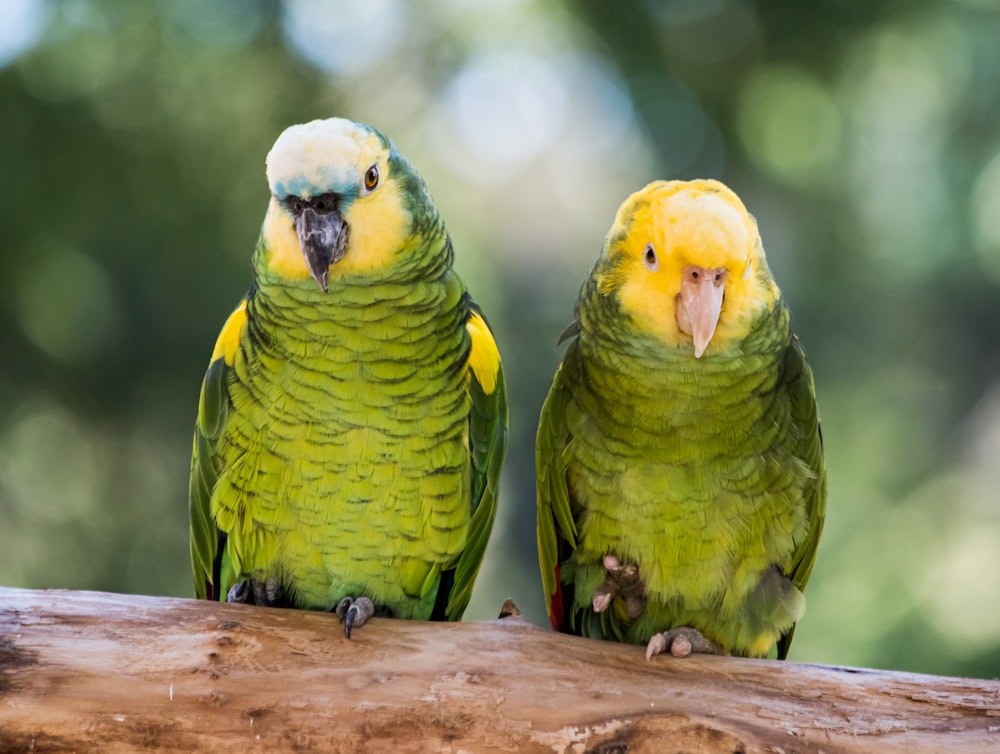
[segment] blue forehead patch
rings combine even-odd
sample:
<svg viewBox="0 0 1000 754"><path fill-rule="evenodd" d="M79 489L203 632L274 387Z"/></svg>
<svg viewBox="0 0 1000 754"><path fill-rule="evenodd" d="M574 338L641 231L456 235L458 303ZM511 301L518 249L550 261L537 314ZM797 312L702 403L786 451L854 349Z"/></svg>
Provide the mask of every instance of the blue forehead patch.
<svg viewBox="0 0 1000 754"><path fill-rule="evenodd" d="M347 199L356 198L358 191L357 177L352 175L348 178L334 175L334 171L314 168L311 176L299 175L286 180L276 180L273 189L275 196L283 200L290 196L295 196L307 198L327 193L335 193Z"/></svg>

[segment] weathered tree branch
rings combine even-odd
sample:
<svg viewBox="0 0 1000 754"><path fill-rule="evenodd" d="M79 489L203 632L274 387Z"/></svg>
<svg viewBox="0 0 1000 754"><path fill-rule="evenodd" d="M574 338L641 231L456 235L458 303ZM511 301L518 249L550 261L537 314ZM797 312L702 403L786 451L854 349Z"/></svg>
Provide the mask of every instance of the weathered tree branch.
<svg viewBox="0 0 1000 754"><path fill-rule="evenodd" d="M0 589L0 751L134 751L138 749L227 752L330 751L425 752L828 752L1000 752L1000 682L717 657L644 659L642 648L551 634L517 618L482 623L438 624L374 619L347 641L334 615L171 599L82 592Z"/></svg>

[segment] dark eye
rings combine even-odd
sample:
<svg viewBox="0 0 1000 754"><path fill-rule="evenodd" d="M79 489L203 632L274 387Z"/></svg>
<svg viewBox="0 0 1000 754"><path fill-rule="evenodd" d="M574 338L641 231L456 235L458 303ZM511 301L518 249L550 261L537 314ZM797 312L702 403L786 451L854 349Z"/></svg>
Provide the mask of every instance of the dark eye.
<svg viewBox="0 0 1000 754"><path fill-rule="evenodd" d="M656 271L658 268L658 259L655 250L651 244L648 244L644 252L643 258L645 266L651 271Z"/></svg>
<svg viewBox="0 0 1000 754"><path fill-rule="evenodd" d="M377 166L373 164L365 173L364 178L364 186L367 192L373 191L377 186L379 182L379 172Z"/></svg>

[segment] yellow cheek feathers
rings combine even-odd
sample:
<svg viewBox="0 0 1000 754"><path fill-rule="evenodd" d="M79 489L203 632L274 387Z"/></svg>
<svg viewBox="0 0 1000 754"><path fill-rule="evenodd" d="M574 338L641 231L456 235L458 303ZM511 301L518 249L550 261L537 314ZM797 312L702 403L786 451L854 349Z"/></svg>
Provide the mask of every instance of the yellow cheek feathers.
<svg viewBox="0 0 1000 754"><path fill-rule="evenodd" d="M387 181L370 195L356 198L348 208L345 218L350 234L346 253L342 259L330 266L328 276L331 281L342 275L373 273L390 266L410 235L412 216L404 206L396 182ZM263 226L263 238L269 253L268 262L269 269L287 280L300 280L311 276L296 233L292 214L273 196Z"/></svg>
<svg viewBox="0 0 1000 754"><path fill-rule="evenodd" d="M272 196L262 230L263 239L269 253L268 262L269 269L285 279L296 280L310 277L311 273L307 265L295 230L293 218L290 212L282 206L278 200Z"/></svg>
<svg viewBox="0 0 1000 754"><path fill-rule="evenodd" d="M353 273L361 274L377 272L390 266L398 253L411 235L412 215L403 204L399 184L390 180L386 180L371 194L354 199L345 216L350 233L347 251L343 259L330 269L330 277Z"/></svg>

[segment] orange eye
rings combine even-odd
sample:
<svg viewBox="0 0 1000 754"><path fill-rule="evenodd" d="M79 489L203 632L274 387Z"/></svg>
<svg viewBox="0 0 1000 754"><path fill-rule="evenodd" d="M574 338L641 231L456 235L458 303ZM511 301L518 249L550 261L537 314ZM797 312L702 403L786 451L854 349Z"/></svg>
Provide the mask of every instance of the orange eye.
<svg viewBox="0 0 1000 754"><path fill-rule="evenodd" d="M379 172L377 166L373 164L366 172L364 176L364 185L366 190L370 192L376 188L379 182Z"/></svg>

